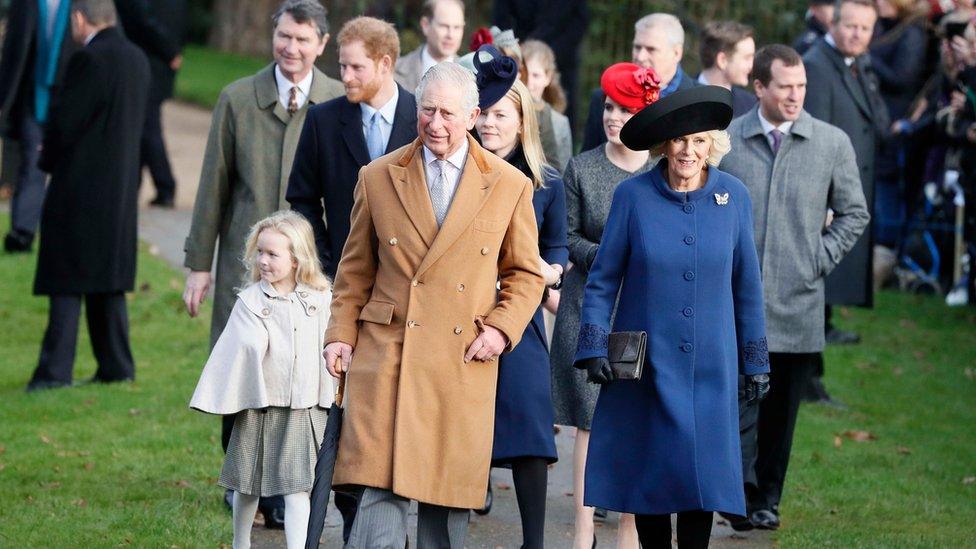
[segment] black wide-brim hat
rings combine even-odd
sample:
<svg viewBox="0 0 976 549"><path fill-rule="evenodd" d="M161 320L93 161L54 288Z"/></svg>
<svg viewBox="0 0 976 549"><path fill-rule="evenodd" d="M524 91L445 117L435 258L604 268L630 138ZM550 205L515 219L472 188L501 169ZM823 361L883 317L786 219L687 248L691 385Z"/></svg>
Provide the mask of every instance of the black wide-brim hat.
<svg viewBox="0 0 976 549"><path fill-rule="evenodd" d="M722 86L698 86L677 91L648 106L637 113L625 124L620 133L620 138L624 145L635 151L647 150L656 145L677 137L706 131L726 129L733 117L732 100L731 91Z"/></svg>

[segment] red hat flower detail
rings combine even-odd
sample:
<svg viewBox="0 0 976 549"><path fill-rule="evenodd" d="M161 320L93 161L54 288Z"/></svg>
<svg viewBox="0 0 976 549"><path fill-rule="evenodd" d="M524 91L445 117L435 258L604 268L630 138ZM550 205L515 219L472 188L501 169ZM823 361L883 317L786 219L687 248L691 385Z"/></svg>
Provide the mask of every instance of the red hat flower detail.
<svg viewBox="0 0 976 549"><path fill-rule="evenodd" d="M484 26L476 30L472 36L469 45L469 51L477 51L482 45L494 43L493 37L490 30Z"/></svg>
<svg viewBox="0 0 976 549"><path fill-rule="evenodd" d="M660 78L652 68L644 68L632 63L616 63L605 70L601 78L601 87L606 95L615 102L632 113L636 113L645 107L657 101L660 97Z"/></svg>

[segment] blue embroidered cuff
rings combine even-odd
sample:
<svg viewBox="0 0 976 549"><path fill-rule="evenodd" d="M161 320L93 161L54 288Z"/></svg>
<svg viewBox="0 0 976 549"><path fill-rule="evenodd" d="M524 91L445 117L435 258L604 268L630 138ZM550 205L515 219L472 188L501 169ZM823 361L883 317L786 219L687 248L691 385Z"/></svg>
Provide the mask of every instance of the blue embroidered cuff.
<svg viewBox="0 0 976 549"><path fill-rule="evenodd" d="M608 338L609 334L608 330L598 325L586 323L581 325L578 340L576 360L602 356L607 356L608 342Z"/></svg>
<svg viewBox="0 0 976 549"><path fill-rule="evenodd" d="M756 340L750 340L745 342L741 350L743 366L743 373L746 375L753 375L770 372L768 347L766 336Z"/></svg>

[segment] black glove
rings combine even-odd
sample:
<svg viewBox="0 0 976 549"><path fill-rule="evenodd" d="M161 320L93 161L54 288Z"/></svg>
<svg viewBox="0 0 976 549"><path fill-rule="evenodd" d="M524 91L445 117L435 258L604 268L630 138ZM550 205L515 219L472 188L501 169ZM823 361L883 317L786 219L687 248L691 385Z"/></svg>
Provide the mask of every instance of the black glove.
<svg viewBox="0 0 976 549"><path fill-rule="evenodd" d="M579 360L574 363L574 367L588 372L587 378L589 382L603 385L609 383L615 379L615 377L607 357L594 357Z"/></svg>
<svg viewBox="0 0 976 549"><path fill-rule="evenodd" d="M760 402L765 398L770 389L769 378L768 374L758 374L756 375L746 376L745 387L745 395L747 403Z"/></svg>

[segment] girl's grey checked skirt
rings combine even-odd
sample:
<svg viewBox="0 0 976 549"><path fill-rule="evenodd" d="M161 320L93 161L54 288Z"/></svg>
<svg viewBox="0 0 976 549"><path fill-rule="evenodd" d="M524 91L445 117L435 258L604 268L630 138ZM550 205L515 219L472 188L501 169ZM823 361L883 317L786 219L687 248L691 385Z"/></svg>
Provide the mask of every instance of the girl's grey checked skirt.
<svg viewBox="0 0 976 549"><path fill-rule="evenodd" d="M308 409L294 409L279 407L243 410L237 414L219 480L221 486L249 495L265 497L311 491L314 480L314 470L318 453L327 419L327 409L316 406Z"/></svg>

